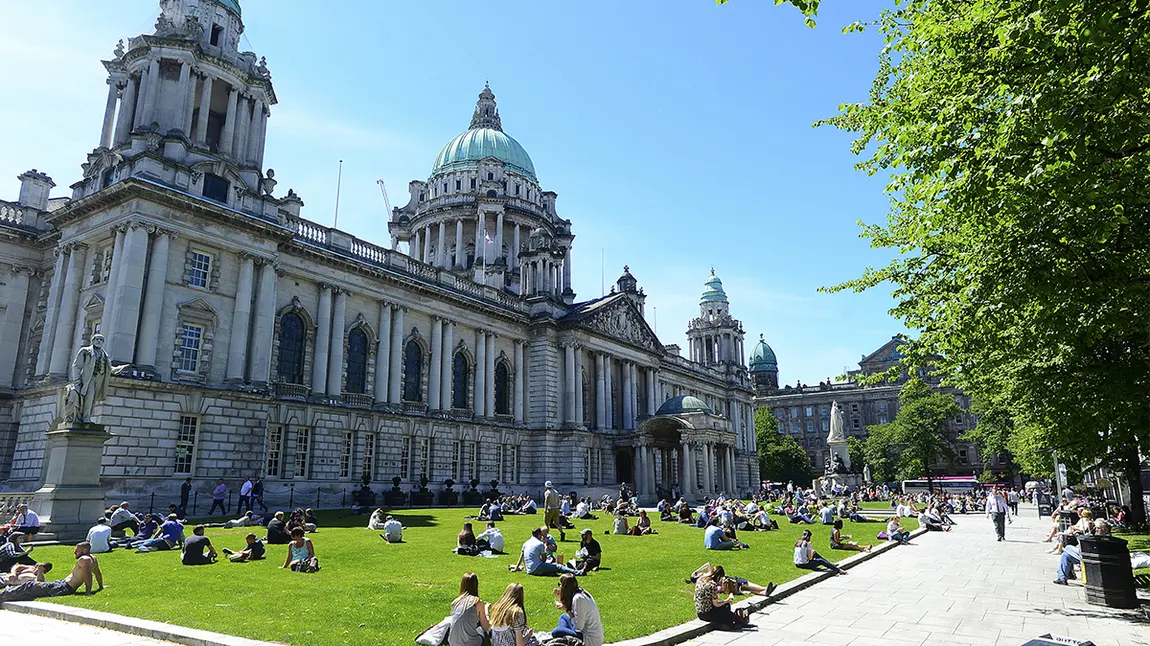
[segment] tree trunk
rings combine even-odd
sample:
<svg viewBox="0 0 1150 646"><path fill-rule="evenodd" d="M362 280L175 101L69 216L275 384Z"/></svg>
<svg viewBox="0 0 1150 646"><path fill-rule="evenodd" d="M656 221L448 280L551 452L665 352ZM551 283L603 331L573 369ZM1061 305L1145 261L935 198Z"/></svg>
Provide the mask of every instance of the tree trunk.
<svg viewBox="0 0 1150 646"><path fill-rule="evenodd" d="M1141 463L1138 447L1135 442L1129 449L1125 459L1125 468L1121 469L1129 480L1131 518L1129 522L1140 525L1147 521L1146 508L1144 498L1144 491L1141 479Z"/></svg>

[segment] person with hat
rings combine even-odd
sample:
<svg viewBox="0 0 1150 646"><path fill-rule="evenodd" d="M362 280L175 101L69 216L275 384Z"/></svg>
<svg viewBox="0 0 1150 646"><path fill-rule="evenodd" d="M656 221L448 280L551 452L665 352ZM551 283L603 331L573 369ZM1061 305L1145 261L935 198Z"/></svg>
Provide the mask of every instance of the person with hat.
<svg viewBox="0 0 1150 646"><path fill-rule="evenodd" d="M545 482L544 506L545 511L544 524L548 527L554 529L558 529L560 533L560 540L565 542L565 534L562 526L560 522L560 510L561 502L559 493L554 489L550 480Z"/></svg>
<svg viewBox="0 0 1150 646"><path fill-rule="evenodd" d="M594 537L593 529L585 528L580 532L581 536L580 546L575 554L575 559L569 561L567 565L573 569L578 570L597 570L600 566L602 555L602 550L600 545Z"/></svg>

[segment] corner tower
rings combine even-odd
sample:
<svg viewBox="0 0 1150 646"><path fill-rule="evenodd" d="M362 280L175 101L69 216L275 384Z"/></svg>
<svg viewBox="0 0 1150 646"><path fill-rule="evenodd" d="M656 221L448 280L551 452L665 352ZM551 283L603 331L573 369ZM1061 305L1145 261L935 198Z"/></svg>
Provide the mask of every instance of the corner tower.
<svg viewBox="0 0 1150 646"><path fill-rule="evenodd" d="M135 174L156 177L196 195L237 208L246 193L271 193L262 169L268 117L276 99L266 62L252 52L239 52L239 42L244 29L239 0L160 0L161 12L153 32L119 42L111 59L103 62L108 74L108 96L98 145L83 166L84 179L73 185L74 197L78 199Z"/></svg>
<svg viewBox="0 0 1150 646"><path fill-rule="evenodd" d="M758 394L765 394L778 388L778 368L776 356L773 350L765 341L764 337L760 334L760 341L753 347L750 357L750 371L753 384Z"/></svg>
<svg viewBox="0 0 1150 646"><path fill-rule="evenodd" d="M689 323L687 335L691 360L706 365L727 364L744 365L743 354L744 331L740 321L734 319L730 316L728 299L722 286L722 282L712 269L700 299L700 315Z"/></svg>

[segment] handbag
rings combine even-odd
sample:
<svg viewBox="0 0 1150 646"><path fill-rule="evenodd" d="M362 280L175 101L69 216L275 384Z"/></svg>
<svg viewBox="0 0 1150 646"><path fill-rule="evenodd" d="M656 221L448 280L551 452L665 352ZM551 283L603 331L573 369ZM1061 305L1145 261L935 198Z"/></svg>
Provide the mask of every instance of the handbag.
<svg viewBox="0 0 1150 646"><path fill-rule="evenodd" d="M424 646L440 646L446 643L447 641L451 623L451 617L447 616L440 622L431 626L418 635L415 640L415 643Z"/></svg>

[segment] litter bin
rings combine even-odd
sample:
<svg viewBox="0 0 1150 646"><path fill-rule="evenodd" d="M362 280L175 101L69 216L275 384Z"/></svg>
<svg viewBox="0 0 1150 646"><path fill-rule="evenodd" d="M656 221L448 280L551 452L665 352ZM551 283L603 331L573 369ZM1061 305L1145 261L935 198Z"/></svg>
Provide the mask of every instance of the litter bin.
<svg viewBox="0 0 1150 646"><path fill-rule="evenodd" d="M1086 599L1088 603L1117 608L1131 609L1139 607L1129 553L1126 540L1108 535L1102 536L1081 536L1079 542L1085 579Z"/></svg>
<svg viewBox="0 0 1150 646"><path fill-rule="evenodd" d="M1059 531L1064 532L1073 525L1078 522L1079 516L1077 512L1072 510L1064 510L1059 512L1058 523Z"/></svg>
<svg viewBox="0 0 1150 646"><path fill-rule="evenodd" d="M1044 492L1037 492L1037 504L1038 516L1041 518L1048 518L1052 515L1054 507L1052 497Z"/></svg>

